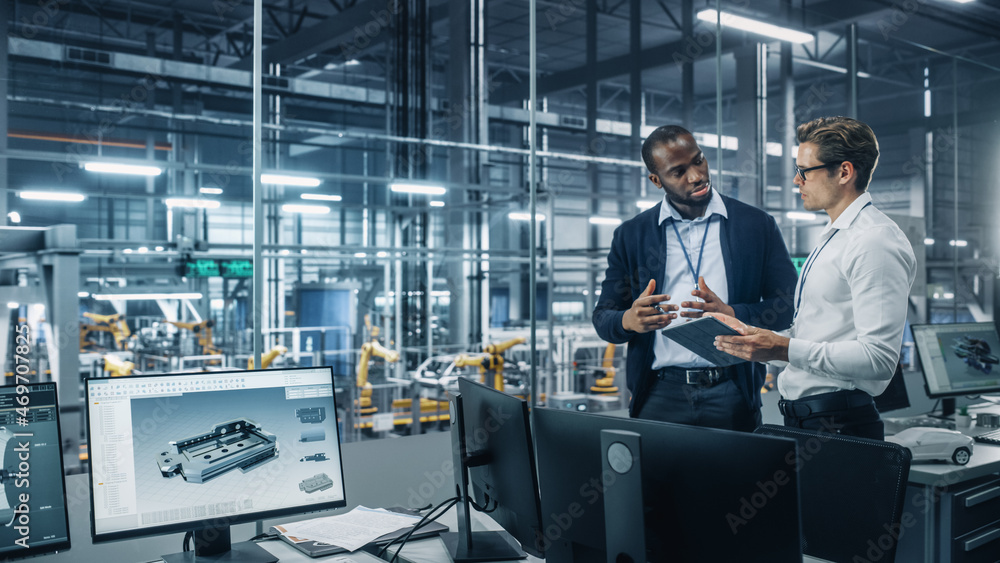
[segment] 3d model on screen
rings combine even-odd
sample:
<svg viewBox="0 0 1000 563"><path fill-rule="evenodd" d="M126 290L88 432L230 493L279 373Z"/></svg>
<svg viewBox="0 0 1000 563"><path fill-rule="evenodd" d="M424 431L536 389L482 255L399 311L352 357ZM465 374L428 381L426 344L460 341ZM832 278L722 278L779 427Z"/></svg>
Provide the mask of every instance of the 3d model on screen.
<svg viewBox="0 0 1000 563"><path fill-rule="evenodd" d="M965 336L953 339L955 343L952 347L957 357L961 358L969 366L986 374L990 374L994 364L1000 363L1000 359L995 355L991 354L991 349L989 345L986 341Z"/></svg>
<svg viewBox="0 0 1000 563"><path fill-rule="evenodd" d="M326 418L325 407L315 407L313 408L300 408L296 409L296 417L299 418L300 422L307 424L314 424L323 422Z"/></svg>
<svg viewBox="0 0 1000 563"><path fill-rule="evenodd" d="M315 461L315 462L328 461L329 459L325 453L318 453L313 455L309 455L302 458L300 458L300 462L304 462Z"/></svg>
<svg viewBox="0 0 1000 563"><path fill-rule="evenodd" d="M300 442L324 441L326 438L325 430L322 428L314 428L302 431L300 435Z"/></svg>
<svg viewBox="0 0 1000 563"><path fill-rule="evenodd" d="M162 452L156 458L162 475L169 478L180 474L187 482L202 483L233 469L240 469L244 473L278 457L278 446L276 436L263 430L253 421L246 419L237 419L218 424L208 433L170 442L170 450Z"/></svg>
<svg viewBox="0 0 1000 563"><path fill-rule="evenodd" d="M9 526L14 522L14 508L17 504L17 493L14 489L15 478L14 474L18 472L17 466L18 464L17 455L14 449L17 445L13 432L4 427L0 427L0 449L3 464L0 468L0 525Z"/></svg>
<svg viewBox="0 0 1000 563"><path fill-rule="evenodd" d="M303 480L299 485L300 490L310 494L319 491L332 488L334 482L324 472Z"/></svg>

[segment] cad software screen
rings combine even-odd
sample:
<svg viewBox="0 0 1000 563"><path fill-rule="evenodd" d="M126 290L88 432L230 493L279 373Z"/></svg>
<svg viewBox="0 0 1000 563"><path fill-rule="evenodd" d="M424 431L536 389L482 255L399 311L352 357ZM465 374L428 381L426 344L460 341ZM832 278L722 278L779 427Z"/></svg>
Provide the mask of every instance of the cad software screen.
<svg viewBox="0 0 1000 563"><path fill-rule="evenodd" d="M928 392L930 396L990 393L1000 391L1000 339L993 322L948 324L913 325L913 335L924 373Z"/></svg>
<svg viewBox="0 0 1000 563"><path fill-rule="evenodd" d="M54 383L31 384L0 387L0 454L3 458L0 473L0 560L69 549L70 546L60 438L56 387Z"/></svg>
<svg viewBox="0 0 1000 563"><path fill-rule="evenodd" d="M142 376L87 380L93 531L96 540L182 529L184 523L260 513L274 515L324 509L345 499L331 368L325 367L298 369Z"/></svg>

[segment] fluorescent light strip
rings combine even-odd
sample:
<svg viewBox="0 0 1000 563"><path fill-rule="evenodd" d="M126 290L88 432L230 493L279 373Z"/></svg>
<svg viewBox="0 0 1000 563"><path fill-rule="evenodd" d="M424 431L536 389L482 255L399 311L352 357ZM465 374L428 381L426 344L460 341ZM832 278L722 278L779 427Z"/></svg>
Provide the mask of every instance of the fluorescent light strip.
<svg viewBox="0 0 1000 563"><path fill-rule="evenodd" d="M9 309L17 309L19 308L19 304L15 302L9 302L8 301L7 306Z"/></svg>
<svg viewBox="0 0 1000 563"><path fill-rule="evenodd" d="M530 221L531 217L530 213L524 212L511 212L507 215L509 219L517 221ZM537 213L536 212L535 217L536 222L544 221L546 218L545 214Z"/></svg>
<svg viewBox="0 0 1000 563"><path fill-rule="evenodd" d="M446 192L446 188L442 186L420 184L402 183L394 183L389 186L391 191L397 193L404 193L430 195L444 195Z"/></svg>
<svg viewBox="0 0 1000 563"><path fill-rule="evenodd" d="M21 199L34 200L54 201L67 202L82 202L86 198L83 194L64 192L32 191L21 191L19 195Z"/></svg>
<svg viewBox="0 0 1000 563"><path fill-rule="evenodd" d="M723 26L729 27L794 43L804 43L814 40L813 35L800 31L782 27L722 11L720 20ZM713 9L707 9L697 13L698 20L709 22L717 22L717 12Z"/></svg>
<svg viewBox="0 0 1000 563"><path fill-rule="evenodd" d="M589 223L594 225L615 226L620 225L622 221L620 218L604 217L589 217Z"/></svg>
<svg viewBox="0 0 1000 563"><path fill-rule="evenodd" d="M815 213L807 212L790 211L786 213L786 217L790 219L797 220L804 220L808 221L815 220L817 216Z"/></svg>
<svg viewBox="0 0 1000 563"><path fill-rule="evenodd" d="M77 294L79 298L85 298L90 296L89 292L83 291L81 291Z"/></svg>
<svg viewBox="0 0 1000 563"><path fill-rule="evenodd" d="M962 247L966 247L969 243L965 240L958 239L960 240L950 240L949 243L950 246Z"/></svg>
<svg viewBox="0 0 1000 563"><path fill-rule="evenodd" d="M321 184L321 180L313 177L298 176L294 176L274 174L261 174L261 183L266 184L305 187L316 187Z"/></svg>
<svg viewBox="0 0 1000 563"><path fill-rule="evenodd" d="M328 206L314 205L288 204L282 205L282 210L289 213L316 214L326 214L330 212L330 208Z"/></svg>
<svg viewBox="0 0 1000 563"><path fill-rule="evenodd" d="M445 202L443 201L433 200L435 201L430 201L429 204L432 207L445 207Z"/></svg>
<svg viewBox="0 0 1000 563"><path fill-rule="evenodd" d="M162 172L161 168L153 166L133 165L125 164L102 162L88 162L84 164L85 170L93 172L148 176L159 176Z"/></svg>
<svg viewBox="0 0 1000 563"><path fill-rule="evenodd" d="M170 208L176 207L189 208L215 209L220 207L220 202L215 200L203 199L181 198L168 198L163 201Z"/></svg>
<svg viewBox="0 0 1000 563"><path fill-rule="evenodd" d="M202 299L203 293L187 293L179 292L177 293L145 293L123 294L93 294L92 297L96 300L106 301L129 300L149 300L172 299Z"/></svg>
<svg viewBox="0 0 1000 563"><path fill-rule="evenodd" d="M11 222L17 224L21 222L21 217L19 213L15 211L11 211L7 215Z"/></svg>
<svg viewBox="0 0 1000 563"><path fill-rule="evenodd" d="M300 197L305 200L330 201L337 202L342 200L342 196L338 195L318 194L307 193L303 193Z"/></svg>
<svg viewBox="0 0 1000 563"><path fill-rule="evenodd" d="M223 189L215 187L201 187L199 190L201 194L219 195L223 194Z"/></svg>
<svg viewBox="0 0 1000 563"><path fill-rule="evenodd" d="M655 200L638 200L635 206L641 210L646 210L651 208L662 201L659 199Z"/></svg>
<svg viewBox="0 0 1000 563"><path fill-rule="evenodd" d="M929 246L935 244L935 239L931 238L925 238L924 240L924 244Z"/></svg>

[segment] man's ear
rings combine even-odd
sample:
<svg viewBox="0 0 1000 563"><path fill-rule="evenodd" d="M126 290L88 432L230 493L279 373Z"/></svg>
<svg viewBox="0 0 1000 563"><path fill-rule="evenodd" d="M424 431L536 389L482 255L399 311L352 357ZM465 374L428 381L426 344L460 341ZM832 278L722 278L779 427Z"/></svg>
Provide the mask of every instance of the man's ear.
<svg viewBox="0 0 1000 563"><path fill-rule="evenodd" d="M856 183L857 177L856 169L851 161L844 161L838 169L839 175L839 182L841 185L852 184Z"/></svg>
<svg viewBox="0 0 1000 563"><path fill-rule="evenodd" d="M649 180L659 189L663 189L663 188L657 175L652 173L651 172L648 176Z"/></svg>

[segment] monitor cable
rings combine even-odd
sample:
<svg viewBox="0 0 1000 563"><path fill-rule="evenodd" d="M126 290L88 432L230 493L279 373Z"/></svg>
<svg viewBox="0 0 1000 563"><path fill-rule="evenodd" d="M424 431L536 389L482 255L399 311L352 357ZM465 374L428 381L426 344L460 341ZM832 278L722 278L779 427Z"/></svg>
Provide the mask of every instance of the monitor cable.
<svg viewBox="0 0 1000 563"><path fill-rule="evenodd" d="M385 555L390 547L399 542L399 545L396 552L390 560L390 563L394 563L399 555L404 546L414 532L427 524L436 520L457 503L461 499L458 497L453 497L444 501L433 508L416 524L404 535L391 541L381 548L381 550L376 555L381 558ZM436 511L444 506L444 508L439 514L432 516Z"/></svg>

